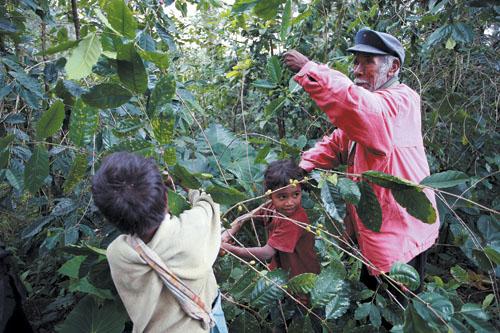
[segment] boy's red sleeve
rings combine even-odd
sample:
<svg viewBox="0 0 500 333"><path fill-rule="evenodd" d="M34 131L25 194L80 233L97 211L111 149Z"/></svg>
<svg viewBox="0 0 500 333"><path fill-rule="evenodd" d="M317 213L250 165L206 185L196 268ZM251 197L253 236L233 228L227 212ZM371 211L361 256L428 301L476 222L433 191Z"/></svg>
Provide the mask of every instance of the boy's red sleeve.
<svg viewBox="0 0 500 333"><path fill-rule="evenodd" d="M296 224L296 221L301 222L306 222L301 218L297 218L296 216L290 219L286 218L281 218L275 217L275 221L272 223L276 223L275 228L270 232L267 244L279 251L289 253L293 253L298 242L304 231L302 227Z"/></svg>

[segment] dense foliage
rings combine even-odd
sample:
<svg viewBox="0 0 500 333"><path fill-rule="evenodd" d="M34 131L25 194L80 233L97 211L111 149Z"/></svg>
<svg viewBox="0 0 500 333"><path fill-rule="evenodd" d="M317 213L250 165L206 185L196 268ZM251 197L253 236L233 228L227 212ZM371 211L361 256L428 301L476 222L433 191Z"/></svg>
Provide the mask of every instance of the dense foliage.
<svg viewBox="0 0 500 333"><path fill-rule="evenodd" d="M281 270L268 272L264 263L248 263L228 254L217 261L215 269L224 297L224 309L231 332L269 331L275 323L287 318L295 304L292 293L310 293L312 312L290 323L289 332L311 332L312 322L320 319L324 331L366 332L383 331L382 318L394 325L394 332L494 332L499 325L500 224L497 217L500 204L498 189L500 155L498 151L499 67L498 57L500 8L495 1L456 0L406 1L365 0L355 1L236 0L232 5L219 0L82 0L4 0L0 5L0 237L15 255L18 271L28 291L26 311L39 332L120 332L131 329L109 275L104 249L118 234L97 212L89 191L89 180L103 157L114 151L127 150L153 157L185 187L206 189L222 205L225 222L261 203L263 170L271 160L297 156L334 127L282 67L279 56L283 51L294 47L313 59L349 74L351 58L345 52L357 30L366 25L401 37L408 52L401 79L421 94L424 138L433 175L417 185L373 171L363 174L364 182L357 184L344 177L343 169L314 172L313 190L305 195L304 204L314 225L307 232L314 232L322 266L321 274L304 274L289 280ZM435 214L422 194L423 186L434 187L439 198L440 238L430 255L427 276L421 277L407 265L396 265L388 276L412 289L425 278L425 291L413 297L404 311L381 293L369 290L358 281L361 264L356 248L342 249L337 244L347 201L358 205L366 225L373 230L380 228L379 205L366 182L389 186L400 204L425 223L433 223ZM188 206L180 189L169 193L169 206L176 215ZM264 239L248 227L239 240L248 245L256 245Z"/></svg>

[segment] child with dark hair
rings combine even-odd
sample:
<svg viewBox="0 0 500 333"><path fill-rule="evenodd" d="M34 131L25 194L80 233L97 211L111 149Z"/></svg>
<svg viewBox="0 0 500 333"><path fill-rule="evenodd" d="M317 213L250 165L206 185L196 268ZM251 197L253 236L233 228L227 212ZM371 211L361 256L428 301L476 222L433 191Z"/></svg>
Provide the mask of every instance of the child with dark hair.
<svg viewBox="0 0 500 333"><path fill-rule="evenodd" d="M291 160L280 160L269 164L264 176L264 183L266 191L271 191L270 197L271 203L258 211L249 213L241 216L234 221L231 229L225 231L222 235L222 248L240 257L247 259L271 260L269 269L281 268L289 273L290 278L303 273L319 273L321 268L314 249L314 234L304 229L310 223L308 217L302 205L302 187L300 183L290 181L296 180L300 181L303 177L303 171ZM268 235L267 243L261 247L239 247L228 243L250 218L263 219Z"/></svg>
<svg viewBox="0 0 500 333"><path fill-rule="evenodd" d="M220 245L220 218L219 205L213 202L209 195L195 191L189 191L189 199L193 208L184 212L178 217L169 215L167 203L167 190L162 177L154 161L131 153L119 152L106 157L92 180L92 191L95 203L104 216L122 232L108 247L107 256L113 281L133 323L133 332L207 332L212 327L211 332L227 332L220 302L220 297L212 266L216 259Z"/></svg>

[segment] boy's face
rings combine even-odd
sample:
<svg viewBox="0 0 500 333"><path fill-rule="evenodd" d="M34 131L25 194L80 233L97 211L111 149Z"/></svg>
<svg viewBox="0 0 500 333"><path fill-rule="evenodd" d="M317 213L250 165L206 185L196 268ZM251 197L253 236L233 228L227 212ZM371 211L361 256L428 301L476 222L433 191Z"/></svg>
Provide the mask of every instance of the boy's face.
<svg viewBox="0 0 500 333"><path fill-rule="evenodd" d="M288 217L294 214L301 206L301 185L297 183L296 187L291 185L272 193L271 196L272 203L278 212Z"/></svg>

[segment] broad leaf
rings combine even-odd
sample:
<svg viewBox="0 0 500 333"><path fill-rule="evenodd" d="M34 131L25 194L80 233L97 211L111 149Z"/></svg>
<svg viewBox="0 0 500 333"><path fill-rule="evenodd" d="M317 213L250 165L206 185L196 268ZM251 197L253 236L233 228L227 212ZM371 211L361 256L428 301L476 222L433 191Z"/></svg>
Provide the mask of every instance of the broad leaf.
<svg viewBox="0 0 500 333"><path fill-rule="evenodd" d="M286 283L287 277L287 273L280 269L279 269L269 272L263 277L258 280L255 286L250 295L250 305L257 307L262 307L268 305L272 305L278 300L282 298L284 294L283 290L279 287Z"/></svg>
<svg viewBox="0 0 500 333"><path fill-rule="evenodd" d="M436 327L442 326L442 321L435 315L433 311L435 311L440 317L446 321L450 321L454 312L454 307L450 300L438 293L425 292L419 295L423 302L428 303L426 304L422 303L420 300L416 299L413 300L413 305L418 314L425 320L430 324ZM433 312L428 308L432 308Z"/></svg>
<svg viewBox="0 0 500 333"><path fill-rule="evenodd" d="M36 128L36 134L38 138L44 138L52 136L61 126L64 119L65 113L64 108L64 104L61 100L56 100L47 111L42 114L42 116L38 122Z"/></svg>
<svg viewBox="0 0 500 333"><path fill-rule="evenodd" d="M368 183L362 181L358 183L361 194L361 196L357 206L357 211L358 215L362 222L365 227L375 232L379 232L382 224L382 211L380 205L376 196L371 187Z"/></svg>
<svg viewBox="0 0 500 333"><path fill-rule="evenodd" d="M282 76L282 72L281 63L278 57L277 56L273 56L269 58L266 66L266 70L268 75L271 82L275 84L279 84L280 81Z"/></svg>
<svg viewBox="0 0 500 333"><path fill-rule="evenodd" d="M201 187L201 184L196 177L191 174L186 168L178 164L177 164L171 169L171 173L175 182L179 182L181 186L182 186L189 189L197 189Z"/></svg>
<svg viewBox="0 0 500 333"><path fill-rule="evenodd" d="M472 326L477 332L486 333L498 331L487 321L490 319L486 311L478 304L474 304L468 303L463 305L459 313L464 317L468 324Z"/></svg>
<svg viewBox="0 0 500 333"><path fill-rule="evenodd" d="M75 256L65 262L57 271L59 273L65 276L73 278L78 278L79 276L79 271L81 263L86 259L86 256Z"/></svg>
<svg viewBox="0 0 500 333"><path fill-rule="evenodd" d="M491 261L496 265L500 265L500 253L496 250L490 246L488 246L484 248L484 252Z"/></svg>
<svg viewBox="0 0 500 333"><path fill-rule="evenodd" d="M357 184L357 183L347 178L340 178L337 182L337 186L340 190L340 194L345 201L352 204L356 204L360 201L361 193Z"/></svg>
<svg viewBox="0 0 500 333"><path fill-rule="evenodd" d="M137 153L146 156L151 156L154 150L154 146L152 142L141 139L122 141L115 145L109 148L106 152L106 154L110 154L116 152L124 151Z"/></svg>
<svg viewBox="0 0 500 333"><path fill-rule="evenodd" d="M265 20L269 20L275 18L277 15L279 5L285 1L282 0L259 0L253 9L254 14L261 18Z"/></svg>
<svg viewBox="0 0 500 333"><path fill-rule="evenodd" d="M280 111L283 107L287 99L285 96L278 97L280 98L275 99L268 104L265 108L264 112L266 116L273 116Z"/></svg>
<svg viewBox="0 0 500 333"><path fill-rule="evenodd" d="M232 12L235 13L241 13L254 7L259 0L236 0L233 5L232 8Z"/></svg>
<svg viewBox="0 0 500 333"><path fill-rule="evenodd" d="M288 291L295 294L305 294L310 292L314 286L317 278L317 275L313 273L304 273L293 277L293 278L288 281L287 286Z"/></svg>
<svg viewBox="0 0 500 333"><path fill-rule="evenodd" d="M335 220L342 223L345 213L345 207L342 207L343 203L341 199L340 201L338 190L334 187L329 185L325 182L321 188L321 199L324 207L327 213Z"/></svg>
<svg viewBox="0 0 500 333"><path fill-rule="evenodd" d="M456 280L460 283L468 283L470 282L470 278L468 272L464 269L461 267L457 265L456 265L450 269L451 274L455 280Z"/></svg>
<svg viewBox="0 0 500 333"><path fill-rule="evenodd" d="M248 197L243 193L234 188L230 187L224 187L220 185L215 184L215 185L210 186L206 189L209 194L213 197L214 201L224 205L232 205L236 203L244 200Z"/></svg>
<svg viewBox="0 0 500 333"><path fill-rule="evenodd" d="M144 93L147 88L148 82L147 73L141 58L135 50L134 45L131 43L122 46L118 49L117 60L117 69L120 80L125 86L134 92L139 94Z"/></svg>
<svg viewBox="0 0 500 333"><path fill-rule="evenodd" d="M273 89L277 87L277 85L267 80L264 80L260 79L253 82L252 85L259 88L268 89Z"/></svg>
<svg viewBox="0 0 500 333"><path fill-rule="evenodd" d="M96 33L89 33L85 38L80 41L77 47L72 50L65 67L69 79L77 80L85 77L92 73L92 67L96 64L99 57L101 55L102 49L100 38Z"/></svg>
<svg viewBox="0 0 500 333"><path fill-rule="evenodd" d="M109 22L113 28L115 30L122 35L130 39L134 39L136 34L137 24L132 12L126 4L124 0L106 0L105 5L103 9L106 13Z"/></svg>
<svg viewBox="0 0 500 333"><path fill-rule="evenodd" d="M189 209L189 205L185 198L184 197L169 189L168 190L168 206L169 212L173 215L178 216L187 209Z"/></svg>
<svg viewBox="0 0 500 333"><path fill-rule="evenodd" d="M325 309L325 315L326 319L336 319L342 317L346 313L350 306L350 290L346 284L344 288L337 293L331 301L326 304Z"/></svg>
<svg viewBox="0 0 500 333"><path fill-rule="evenodd" d="M70 169L69 173L63 185L64 193L69 194L80 181L86 176L85 172L87 168L87 155L84 153L78 153L75 157Z"/></svg>
<svg viewBox="0 0 500 333"><path fill-rule="evenodd" d="M24 170L24 183L25 189L34 194L35 194L42 185L44 181L49 175L49 158L47 150L42 146L37 145L34 149L30 159L27 163Z"/></svg>
<svg viewBox="0 0 500 333"><path fill-rule="evenodd" d="M343 273L333 267L324 268L318 276L316 280L315 286L311 292L311 301L313 306L324 306L333 300L340 291L346 288L346 283L343 279Z"/></svg>
<svg viewBox="0 0 500 333"><path fill-rule="evenodd" d="M471 179L470 177L464 173L459 171L450 170L447 171L431 175L423 179L419 184L435 188L447 188L462 184Z"/></svg>
<svg viewBox="0 0 500 333"><path fill-rule="evenodd" d="M155 113L161 111L164 106L170 103L175 94L176 88L176 84L174 76L170 74L171 75L164 76L157 82L153 90L151 95L150 106L149 108Z"/></svg>
<svg viewBox="0 0 500 333"><path fill-rule="evenodd" d="M231 323L228 328L229 332L239 333L260 332L260 328L259 321L252 315L249 312L245 311L236 317Z"/></svg>
<svg viewBox="0 0 500 333"><path fill-rule="evenodd" d="M294 317L292 323L289 325L287 333L307 333L314 332L314 331L310 317L308 315L306 316L296 316Z"/></svg>
<svg viewBox="0 0 500 333"><path fill-rule="evenodd" d="M412 304L409 304L405 310L405 317L403 329L403 333L420 333L424 332L429 333L437 333L440 331L428 325L427 321L425 320L417 313Z"/></svg>
<svg viewBox="0 0 500 333"><path fill-rule="evenodd" d="M435 209L432 204L429 200L424 192L420 188L411 187L401 190L392 190L392 194L395 199L402 207L406 208L407 212L414 217L425 223L431 224L435 223L437 219L437 215Z"/></svg>
<svg viewBox="0 0 500 333"><path fill-rule="evenodd" d="M373 306L371 302L369 303L363 303L355 310L354 314L354 318L357 320L361 320L369 316L372 306Z"/></svg>
<svg viewBox="0 0 500 333"><path fill-rule="evenodd" d="M78 147L82 147L87 144L90 143L96 131L98 126L99 114L97 109L87 105L80 99L76 101L74 106L72 110L69 129L69 137L72 142Z"/></svg>
<svg viewBox="0 0 500 333"><path fill-rule="evenodd" d="M414 187L418 185L405 179L388 174L377 171L371 170L362 173L363 178L373 183L386 188L393 189L406 189L409 187Z"/></svg>
<svg viewBox="0 0 500 333"><path fill-rule="evenodd" d="M150 51L146 51L140 50L139 53L143 60L154 63L158 68L163 69L167 69L169 66L169 59L168 54L164 53L154 52Z"/></svg>
<svg viewBox="0 0 500 333"><path fill-rule="evenodd" d="M116 84L110 83L104 83L97 85L93 86L89 91L81 96L83 100L86 104L94 107L103 109L110 108L115 108L120 106L124 104L129 101L132 96L127 90Z"/></svg>
<svg viewBox="0 0 500 333"><path fill-rule="evenodd" d="M78 44L78 41L74 40L67 40L46 50L45 52L39 52L35 55L40 56L47 55L51 55L70 49Z"/></svg>
<svg viewBox="0 0 500 333"><path fill-rule="evenodd" d="M119 306L120 302L106 301L100 307L92 296L85 296L78 304L68 316L62 325L56 330L60 333L121 333L125 327L125 323L128 319L125 311Z"/></svg>
<svg viewBox="0 0 500 333"><path fill-rule="evenodd" d="M404 263L397 262L392 265L389 275L390 277L406 286L407 287L412 290L416 290L420 284L420 278L418 272L413 267L409 265Z"/></svg>
<svg viewBox="0 0 500 333"><path fill-rule="evenodd" d="M286 41L288 35L290 31L291 20L292 12L292 2L291 0L287 0L283 13L282 18L282 20L280 32L280 38L282 42Z"/></svg>
<svg viewBox="0 0 500 333"><path fill-rule="evenodd" d="M156 118L151 120L151 124L154 136L154 137L158 142L159 144L164 145L172 143L173 138L174 134L174 119L164 119Z"/></svg>
<svg viewBox="0 0 500 333"><path fill-rule="evenodd" d="M41 98L43 97L43 93L40 84L37 79L27 74L22 70L18 72L14 71L9 71L9 74L18 81L19 84L27 90L35 95L36 97Z"/></svg>

